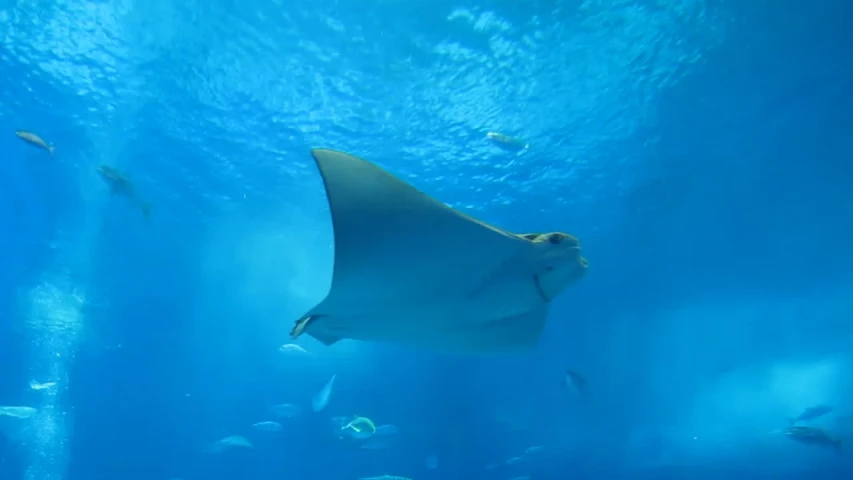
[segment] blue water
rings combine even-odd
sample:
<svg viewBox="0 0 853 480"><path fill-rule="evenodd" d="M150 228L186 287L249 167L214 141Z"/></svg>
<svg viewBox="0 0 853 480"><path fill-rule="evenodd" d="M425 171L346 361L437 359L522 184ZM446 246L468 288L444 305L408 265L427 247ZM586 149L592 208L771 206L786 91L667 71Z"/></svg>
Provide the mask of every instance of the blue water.
<svg viewBox="0 0 853 480"><path fill-rule="evenodd" d="M419 479L714 478L849 478L853 470L853 266L853 68L849 2L669 0L647 1L407 1L303 0L63 2L3 0L0 11L0 404L39 408L31 419L0 418L0 479L53 480L352 479L389 474ZM292 358L278 352L295 320L320 299L330 279L332 234L323 187L308 150L314 146L344 150L376 162L427 193L477 217L515 232L564 230L580 238L590 273L555 300L544 335L531 353L493 357L462 357L348 340L330 347L300 337L309 357ZM400 428L389 448L369 451L335 436L328 417L360 414ZM830 404L835 410L812 424L850 442L841 452L791 441L780 433L805 407ZM112 194L94 169L104 163L123 169L152 208L149 222L128 199ZM297 403L305 410L276 434L251 430L275 403ZM485 137L490 130L521 137L531 145L522 155L500 150ZM566 367L582 372L588 381L583 398L572 398L560 383ZM204 447L228 435L244 435L255 447L211 454ZM55 159L14 137L18 129L34 131L56 146ZM310 400L334 373L337 379L327 410L313 414ZM31 380L57 382L53 389L31 390Z"/></svg>

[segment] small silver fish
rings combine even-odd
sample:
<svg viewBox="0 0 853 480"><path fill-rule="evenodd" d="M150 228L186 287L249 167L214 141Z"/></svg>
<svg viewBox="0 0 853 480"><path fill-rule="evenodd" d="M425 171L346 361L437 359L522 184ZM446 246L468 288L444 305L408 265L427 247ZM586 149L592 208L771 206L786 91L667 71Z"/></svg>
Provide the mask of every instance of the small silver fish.
<svg viewBox="0 0 853 480"><path fill-rule="evenodd" d="M394 435L399 433L399 428L392 424L381 425L376 427L375 435Z"/></svg>
<svg viewBox="0 0 853 480"><path fill-rule="evenodd" d="M16 418L23 419L31 417L39 411L35 408L27 406L0 406L0 416L7 416Z"/></svg>
<svg viewBox="0 0 853 480"><path fill-rule="evenodd" d="M524 453L527 455L534 454L544 450L544 446L531 446L526 449Z"/></svg>
<svg viewBox="0 0 853 480"><path fill-rule="evenodd" d="M327 405L330 399L333 388L336 375L333 375L323 388L316 394L312 400L312 405L313 411L318 412L323 410Z"/></svg>
<svg viewBox="0 0 853 480"><path fill-rule="evenodd" d="M264 422L259 422L252 425L255 430L269 432L276 432L281 430L282 426L280 423L272 421L262 421Z"/></svg>
<svg viewBox="0 0 853 480"><path fill-rule="evenodd" d="M41 148L47 150L52 158L55 153L55 146L49 145L46 141L36 134L28 131L19 130L15 132L15 135L27 143L36 147Z"/></svg>
<svg viewBox="0 0 853 480"><path fill-rule="evenodd" d="M36 391L48 389L53 387L57 384L54 382L38 382L32 379L29 384L31 389Z"/></svg>
<svg viewBox="0 0 853 480"><path fill-rule="evenodd" d="M567 369L564 374L561 384L565 387L571 391L576 394L580 394L583 390L586 384L586 379L579 373L571 369Z"/></svg>
<svg viewBox="0 0 853 480"><path fill-rule="evenodd" d="M208 445L204 450L205 453L219 453L236 448L254 448L252 443L244 437L240 436L229 436Z"/></svg>
<svg viewBox="0 0 853 480"><path fill-rule="evenodd" d="M303 355L308 353L304 348L298 345L292 343L288 343L281 346L278 350L281 353L288 355Z"/></svg>

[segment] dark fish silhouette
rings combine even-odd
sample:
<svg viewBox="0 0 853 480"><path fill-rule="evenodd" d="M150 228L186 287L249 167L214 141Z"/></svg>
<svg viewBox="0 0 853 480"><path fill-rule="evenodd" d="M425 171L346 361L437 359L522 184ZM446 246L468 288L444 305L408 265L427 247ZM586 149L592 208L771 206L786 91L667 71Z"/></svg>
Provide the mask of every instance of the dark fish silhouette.
<svg viewBox="0 0 853 480"><path fill-rule="evenodd" d="M148 203L142 200L138 195L133 184L128 177L118 170L107 165L102 165L98 168L98 172L101 176L109 185L113 193L124 195L140 208L146 220L149 218L150 210Z"/></svg>
<svg viewBox="0 0 853 480"><path fill-rule="evenodd" d="M789 438L800 443L826 447L833 447L837 452L841 453L841 440L831 436L824 430L812 427L796 426L784 430L784 435Z"/></svg>
<svg viewBox="0 0 853 480"><path fill-rule="evenodd" d="M797 423L810 421L818 418L830 413L833 411L833 407L826 405L820 405L811 407L805 409L800 415L795 418L789 419L790 426L793 427Z"/></svg>

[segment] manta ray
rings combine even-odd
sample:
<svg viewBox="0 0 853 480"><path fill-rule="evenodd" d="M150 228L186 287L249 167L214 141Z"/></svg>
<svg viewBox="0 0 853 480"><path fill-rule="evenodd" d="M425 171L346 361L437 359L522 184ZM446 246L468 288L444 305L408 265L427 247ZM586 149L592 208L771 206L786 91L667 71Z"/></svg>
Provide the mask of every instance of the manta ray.
<svg viewBox="0 0 853 480"><path fill-rule="evenodd" d="M290 335L294 339L304 333L329 346L343 339L385 342L446 353L479 354L520 352L532 349L542 334L552 300L587 272L589 262L581 256L579 240L563 232L515 234L483 222L441 203L371 162L343 152L327 149L313 149L311 153L323 180L331 215L334 240L334 261L331 285L324 299L296 321Z"/></svg>

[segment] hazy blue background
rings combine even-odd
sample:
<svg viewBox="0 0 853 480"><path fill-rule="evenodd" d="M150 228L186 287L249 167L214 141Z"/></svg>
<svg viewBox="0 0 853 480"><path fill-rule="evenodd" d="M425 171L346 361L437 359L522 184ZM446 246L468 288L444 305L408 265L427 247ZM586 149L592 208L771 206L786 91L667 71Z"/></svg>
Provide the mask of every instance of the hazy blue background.
<svg viewBox="0 0 853 480"><path fill-rule="evenodd" d="M819 402L837 409L818 425L853 439L853 383L853 65L850 2L665 0L649 1L242 0L0 1L0 404L40 407L40 414L0 436L0 478L37 480L166 479L342 479L389 474L423 479L710 478L851 478L853 441L843 454L796 444L778 434L788 418ZM337 148L372 160L455 207L514 231L566 230L580 238L591 265L589 275L557 300L541 344L532 354L473 360L348 341L329 349L300 339L312 356L296 360L277 352L294 320L317 301L329 280L331 231L321 183L308 154L309 147ZM389 451L361 451L332 437L326 417L356 413L400 426L402 433ZM337 386L327 412L304 415L277 436L260 437L249 429L274 402L306 405L333 373ZM103 162L127 171L153 208L149 223L129 202L112 196L93 170ZM246 434L258 448L215 456L200 453L206 444L230 434ZM484 137L491 130L522 136L532 147L520 157L499 150ZM588 376L589 397L573 401L559 383L567 366ZM33 130L57 146L55 160L15 138L15 129ZM486 471L532 445L547 447L536 458ZM29 391L31 379L61 383L54 393ZM440 468L427 471L423 458L436 454Z"/></svg>

